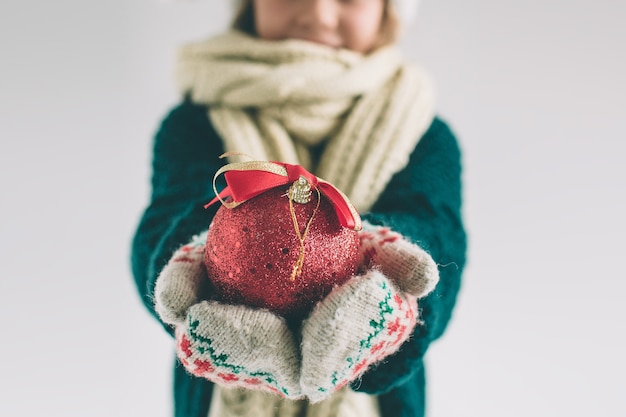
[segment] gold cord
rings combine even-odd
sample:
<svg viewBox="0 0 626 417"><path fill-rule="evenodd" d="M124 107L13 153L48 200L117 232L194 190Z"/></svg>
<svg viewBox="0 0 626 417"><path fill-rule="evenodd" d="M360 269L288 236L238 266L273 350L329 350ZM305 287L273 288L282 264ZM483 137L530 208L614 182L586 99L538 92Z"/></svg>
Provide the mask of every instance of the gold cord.
<svg viewBox="0 0 626 417"><path fill-rule="evenodd" d="M299 242L299 255L293 268L290 278L291 281L295 281L295 279L301 276L304 263L305 252L304 241L314 218L319 208L321 199L321 193L317 187L313 186L317 194L317 204L306 225L304 232L301 235L293 203L293 193L289 193L289 206L290 212Z"/></svg>

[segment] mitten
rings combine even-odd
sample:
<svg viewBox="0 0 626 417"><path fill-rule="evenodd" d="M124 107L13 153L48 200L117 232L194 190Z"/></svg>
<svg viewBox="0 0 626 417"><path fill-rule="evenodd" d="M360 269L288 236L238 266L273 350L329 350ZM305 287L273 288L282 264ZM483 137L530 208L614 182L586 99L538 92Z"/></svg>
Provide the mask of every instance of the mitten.
<svg viewBox="0 0 626 417"><path fill-rule="evenodd" d="M292 399L300 398L299 379L299 353L285 320L266 310L224 304L216 301L201 300L205 295L203 289L208 283L204 261L205 233L194 237L192 241L176 251L157 279L155 290L155 309L163 321L175 326L176 347L178 357L187 371L196 376L205 378L215 383L231 387L243 387L270 392Z"/></svg>
<svg viewBox="0 0 626 417"><path fill-rule="evenodd" d="M417 317L417 305L415 297L403 294L378 270L371 270L364 275L352 278L349 282L335 289L321 302L317 304L309 319L304 322L302 330L302 366L300 382L303 392L311 402L321 401L337 390L364 373L370 365L383 359L396 351L409 336L416 323Z"/></svg>
<svg viewBox="0 0 626 417"><path fill-rule="evenodd" d="M439 278L437 265L429 254L418 246L408 241L400 234L387 227L376 226L364 221L363 228L359 233L361 257L362 255L361 266L366 269L377 268L386 276L394 281L401 290L418 298L422 298L433 290L438 282Z"/></svg>
<svg viewBox="0 0 626 417"><path fill-rule="evenodd" d="M329 295L317 305L302 327L302 363L300 384L303 392L312 402L321 401L340 388L359 377L373 364L396 352L409 337L418 321L417 298L425 295L434 288L438 280L437 266L429 255L419 247L407 241L400 235L386 228L366 225L364 231L360 232L363 274L334 289Z"/></svg>
<svg viewBox="0 0 626 417"><path fill-rule="evenodd" d="M270 392L289 399L297 399L302 395L299 386L299 371L300 363L298 351L291 332L283 319L267 310L250 308L245 306L224 304L214 301L202 301L189 309L185 323L176 327L176 339L177 353L181 362L190 373L226 387L239 387Z"/></svg>
<svg viewBox="0 0 626 417"><path fill-rule="evenodd" d="M183 322L189 307L198 302L203 288L207 283L206 270L203 263L204 253L204 245L206 240L207 232L192 237L192 241L177 250L157 278L154 294L155 310L163 322L174 326Z"/></svg>

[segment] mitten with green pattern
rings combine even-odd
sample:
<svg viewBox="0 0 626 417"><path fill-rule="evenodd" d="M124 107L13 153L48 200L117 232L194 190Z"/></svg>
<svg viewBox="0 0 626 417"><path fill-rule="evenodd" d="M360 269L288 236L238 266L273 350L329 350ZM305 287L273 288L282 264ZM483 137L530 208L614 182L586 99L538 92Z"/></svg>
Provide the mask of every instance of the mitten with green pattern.
<svg viewBox="0 0 626 417"><path fill-rule="evenodd" d="M175 326L176 350L179 359L189 373L227 387L240 387L270 392L286 398L295 399L301 397L299 382L300 359L297 345L284 319L266 310L225 304L210 300L199 301L204 297L202 286L208 281L204 264L204 245L207 237L204 233L176 251L157 279L155 290L155 309L163 321Z"/></svg>
<svg viewBox="0 0 626 417"><path fill-rule="evenodd" d="M296 343L284 319L267 310L250 308L246 306L225 304L215 301L202 301L189 309L185 322L176 328L176 343L178 357L188 372L196 376L205 378L217 384L228 387L238 387L266 391L286 398L295 399L301 397L299 382L300 359Z"/></svg>
<svg viewBox="0 0 626 417"><path fill-rule="evenodd" d="M300 384L303 394L312 402L322 401L337 390L359 377L372 365L395 353L410 336L415 326L420 324L418 314L417 299L424 296L434 289L439 277L437 266L431 257L422 249L404 239L401 235L386 228L364 224L364 230L360 232L363 274L354 277L345 284L334 289L325 299L318 303L309 317L303 324L301 349L302 361Z"/></svg>

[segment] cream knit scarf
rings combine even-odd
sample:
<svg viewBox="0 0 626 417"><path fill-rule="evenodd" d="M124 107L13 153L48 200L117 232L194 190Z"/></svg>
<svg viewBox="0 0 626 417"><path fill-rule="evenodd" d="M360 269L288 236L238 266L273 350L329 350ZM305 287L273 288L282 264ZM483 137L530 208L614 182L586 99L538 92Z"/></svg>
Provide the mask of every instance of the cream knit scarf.
<svg viewBox="0 0 626 417"><path fill-rule="evenodd" d="M342 190L362 213L369 210L394 174L406 166L410 154L434 117L433 94L430 80L423 71L406 63L396 47L384 47L366 55L298 40L271 42L254 38L237 31L230 31L220 36L183 47L180 52L177 73L177 81L182 92L190 95L194 102L208 105L210 119L223 140L227 151L241 152L256 159L278 161L301 165Z"/></svg>

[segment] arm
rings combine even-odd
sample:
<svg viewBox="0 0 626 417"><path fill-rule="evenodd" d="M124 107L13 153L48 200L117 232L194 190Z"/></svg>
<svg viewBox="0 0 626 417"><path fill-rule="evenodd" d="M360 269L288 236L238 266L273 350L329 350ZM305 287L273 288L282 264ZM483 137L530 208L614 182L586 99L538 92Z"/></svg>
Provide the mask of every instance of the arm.
<svg viewBox="0 0 626 417"><path fill-rule="evenodd" d="M220 139L207 120L206 108L185 101L166 117L155 137L152 170L152 190L151 201L141 219L133 240L131 260L134 278L143 302L153 316L158 317L154 309L153 297L156 278L176 249L190 240L192 236L207 228L216 209L205 210L203 206L214 196L211 184L214 172L223 164L218 157L224 152ZM173 330L168 326L164 325L171 334Z"/></svg>
<svg viewBox="0 0 626 417"><path fill-rule="evenodd" d="M416 147L406 168L395 175L370 212L364 214L363 218L374 224L387 226L401 234L427 251L439 265L440 280L434 291L419 302L423 325L417 326L412 336L399 351L381 364L365 373L362 378L352 384L353 389L364 392L380 394L402 384L419 372L422 365L422 360L430 343L442 335L450 319L460 285L461 275L465 263L466 239L461 213L461 155L456 139L445 123L436 119Z"/></svg>

